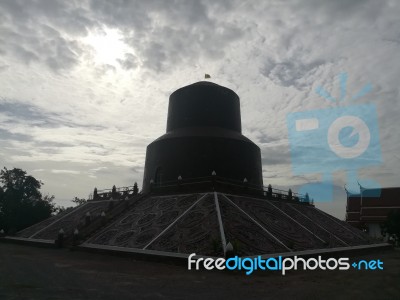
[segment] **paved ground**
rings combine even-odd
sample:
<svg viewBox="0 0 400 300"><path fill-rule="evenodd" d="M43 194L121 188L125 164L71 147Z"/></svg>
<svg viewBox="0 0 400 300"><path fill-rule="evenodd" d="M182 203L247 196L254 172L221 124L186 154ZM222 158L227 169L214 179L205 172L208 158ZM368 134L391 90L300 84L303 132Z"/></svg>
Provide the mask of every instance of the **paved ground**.
<svg viewBox="0 0 400 300"><path fill-rule="evenodd" d="M348 271L296 271L283 276L277 273L266 272L248 276L243 273L214 271L188 271L185 266L135 260L128 258L57 249L45 249L26 246L0 243L0 299L111 299L115 300L128 299L291 299L400 299L400 250L392 250L359 257L365 259L381 259L384 263L384 271L357 271L352 269Z"/></svg>

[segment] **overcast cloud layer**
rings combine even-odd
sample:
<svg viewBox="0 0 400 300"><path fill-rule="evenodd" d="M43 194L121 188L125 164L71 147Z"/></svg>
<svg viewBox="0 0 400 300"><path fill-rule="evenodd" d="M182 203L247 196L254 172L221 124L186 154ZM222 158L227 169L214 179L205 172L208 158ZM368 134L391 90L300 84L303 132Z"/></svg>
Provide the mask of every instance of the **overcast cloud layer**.
<svg viewBox="0 0 400 300"><path fill-rule="evenodd" d="M400 6L397 1L221 1L126 1L120 0L72 1L40 0L36 1L2 0L0 4L0 166L21 168L44 182L43 192L55 195L59 205L69 206L73 196L87 197L94 187L103 188L131 185L136 180L141 186L146 146L165 131L169 94L180 87L203 79L205 72L212 75L211 81L229 87L239 94L241 100L243 133L259 145L263 156L264 185L296 188L300 185L319 178L319 173L296 177L292 174L286 118L288 113L336 106L315 93L316 87L323 85L334 97L340 94L337 73L347 72L349 77L347 87L349 99L365 84L372 83L373 91L358 100L358 104L374 102L377 106L383 161L382 166L365 168L359 174L379 181L382 186L399 186L400 111L399 107L400 49ZM317 205L342 219L345 213L344 172L336 172L335 177L335 202Z"/></svg>

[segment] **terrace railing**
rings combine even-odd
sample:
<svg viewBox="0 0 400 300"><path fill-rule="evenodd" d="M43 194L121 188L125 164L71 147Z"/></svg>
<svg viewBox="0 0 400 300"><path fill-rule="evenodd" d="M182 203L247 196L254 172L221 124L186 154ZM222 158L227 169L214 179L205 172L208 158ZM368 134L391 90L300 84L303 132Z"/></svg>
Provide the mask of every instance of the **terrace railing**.
<svg viewBox="0 0 400 300"><path fill-rule="evenodd" d="M155 194L191 193L197 192L212 191L249 195L275 200L289 201L313 204L306 195L265 186L261 187L250 183L245 180L241 182L241 181L211 175L211 176L191 178L181 178L171 181L165 181L161 183L151 182L150 187L150 193ZM98 190L94 200L110 199L111 198L116 199L114 200L134 196L134 191L133 186L115 188L115 190L109 189Z"/></svg>

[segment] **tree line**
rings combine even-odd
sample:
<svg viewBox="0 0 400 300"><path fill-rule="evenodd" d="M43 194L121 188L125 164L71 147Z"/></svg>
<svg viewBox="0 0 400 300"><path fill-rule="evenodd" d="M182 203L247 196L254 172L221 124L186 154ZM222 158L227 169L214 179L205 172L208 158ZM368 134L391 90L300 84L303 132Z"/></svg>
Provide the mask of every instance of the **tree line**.
<svg viewBox="0 0 400 300"><path fill-rule="evenodd" d="M57 208L54 202L54 196L47 195L43 196L40 190L43 183L32 176L28 175L25 171L17 168L10 170L4 167L4 169L0 171L0 229L3 229L7 234L12 234L24 228L34 224L42 220L47 218L57 211Z"/></svg>
<svg viewBox="0 0 400 300"><path fill-rule="evenodd" d="M0 172L0 231L4 230L5 234L12 235L19 231L65 210L66 208L56 205L54 195L43 195L40 190L43 184L40 180L38 180L23 170L18 168L8 169L5 166ZM87 201L86 199L75 197L72 202L78 205L82 204Z"/></svg>

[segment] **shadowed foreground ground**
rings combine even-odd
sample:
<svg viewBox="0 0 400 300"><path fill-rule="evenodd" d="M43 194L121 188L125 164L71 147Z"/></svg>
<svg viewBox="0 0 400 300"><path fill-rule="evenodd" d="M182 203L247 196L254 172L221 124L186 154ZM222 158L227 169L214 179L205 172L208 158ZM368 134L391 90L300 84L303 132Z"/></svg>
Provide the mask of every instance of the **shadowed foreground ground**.
<svg viewBox="0 0 400 300"><path fill-rule="evenodd" d="M247 277L244 273L213 271L188 271L186 266L173 265L146 261L141 261L128 258L57 249L45 249L26 246L0 243L0 299L141 299L253 299L374 299L400 299L400 250L385 251L358 258L363 259L381 259L384 263L384 271L356 271L352 269L348 271L291 271L285 276L275 273L259 273Z"/></svg>

